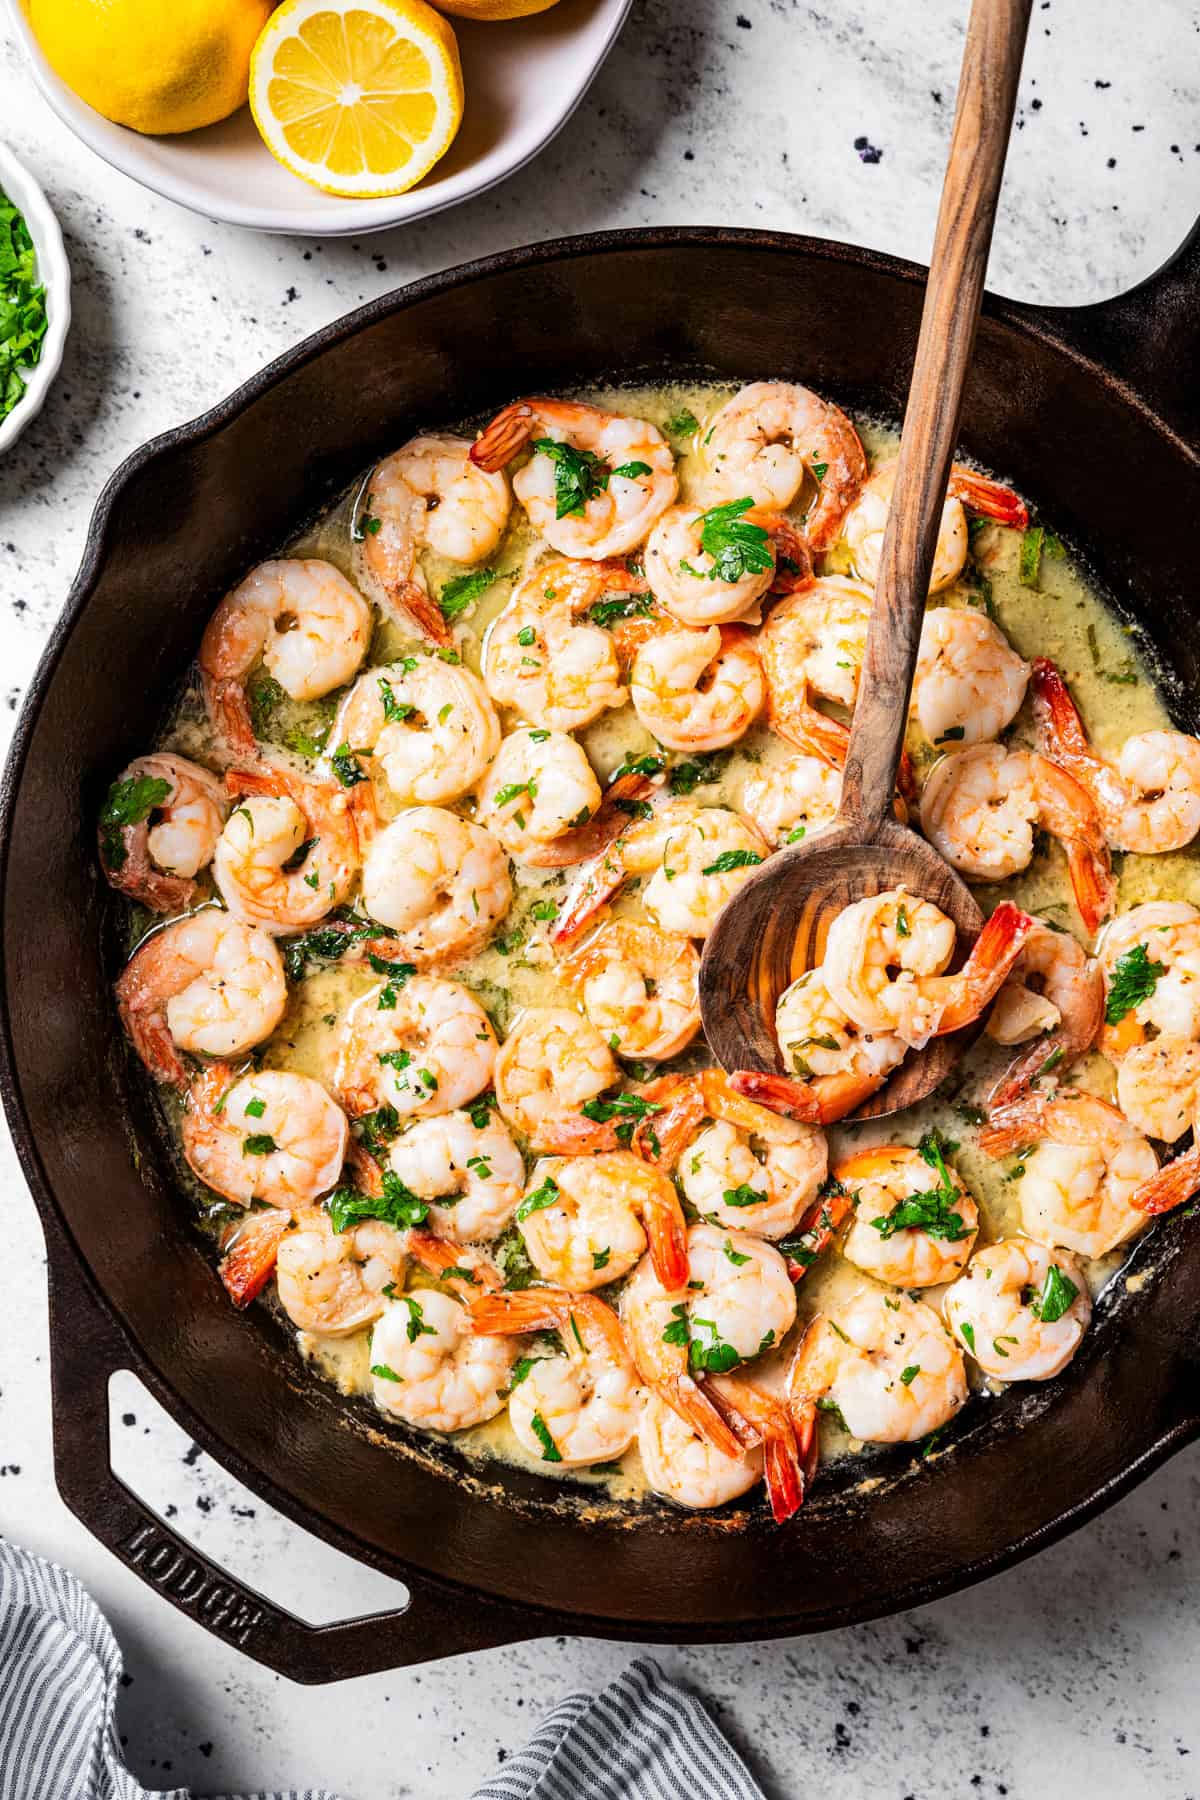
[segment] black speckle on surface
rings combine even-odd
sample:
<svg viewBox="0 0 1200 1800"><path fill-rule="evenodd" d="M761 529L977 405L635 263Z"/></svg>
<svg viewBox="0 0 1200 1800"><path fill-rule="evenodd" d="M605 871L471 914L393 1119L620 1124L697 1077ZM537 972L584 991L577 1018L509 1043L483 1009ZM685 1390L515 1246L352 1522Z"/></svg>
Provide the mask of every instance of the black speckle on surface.
<svg viewBox="0 0 1200 1800"><path fill-rule="evenodd" d="M748 30L752 28L750 19L743 14L739 13L736 17L736 25L739 29Z"/></svg>
<svg viewBox="0 0 1200 1800"><path fill-rule="evenodd" d="M931 96L936 105L943 105L943 94L941 90L931 90Z"/></svg>
<svg viewBox="0 0 1200 1800"><path fill-rule="evenodd" d="M202 1454L201 1446L193 1441L182 1460L186 1466L195 1466Z"/></svg>
<svg viewBox="0 0 1200 1800"><path fill-rule="evenodd" d="M284 300L281 304L289 304L295 302L299 297L299 291L293 286L289 286L286 291Z"/></svg>
<svg viewBox="0 0 1200 1800"><path fill-rule="evenodd" d="M207 1758L211 1757L214 1747L212 1742L200 1742L197 1747L201 1754Z"/></svg>
<svg viewBox="0 0 1200 1800"><path fill-rule="evenodd" d="M854 147L858 154L861 161L865 164L878 164L882 159L884 150L871 144L867 136L859 136L854 141Z"/></svg>
<svg viewBox="0 0 1200 1800"><path fill-rule="evenodd" d="M1117 165L1117 159L1114 157L1108 157L1106 165L1109 169L1115 168Z"/></svg>
<svg viewBox="0 0 1200 1800"><path fill-rule="evenodd" d="M852 1741L848 1730L842 1721L836 1721L834 1729L834 1747L836 1751L843 1751L849 1748Z"/></svg>
<svg viewBox="0 0 1200 1800"><path fill-rule="evenodd" d="M207 1495L199 1495L196 1499L197 1508L207 1515L212 1511L214 1504L212 1497Z"/></svg>
<svg viewBox="0 0 1200 1800"><path fill-rule="evenodd" d="M1095 88L1099 90L1107 90L1112 86L1111 82L1099 79L1095 79L1094 84Z"/></svg>
<svg viewBox="0 0 1200 1800"><path fill-rule="evenodd" d="M136 1416L131 1412L127 1412L122 1415L122 1424L128 1427L132 1426L136 1424Z"/></svg>
<svg viewBox="0 0 1200 1800"><path fill-rule="evenodd" d="M694 152L689 149L683 152L683 160L688 161L694 161L695 159Z"/></svg>
<svg viewBox="0 0 1200 1800"><path fill-rule="evenodd" d="M1033 111L1040 111L1042 107L1042 102L1040 98L1035 97L1030 100L1030 109Z"/></svg>

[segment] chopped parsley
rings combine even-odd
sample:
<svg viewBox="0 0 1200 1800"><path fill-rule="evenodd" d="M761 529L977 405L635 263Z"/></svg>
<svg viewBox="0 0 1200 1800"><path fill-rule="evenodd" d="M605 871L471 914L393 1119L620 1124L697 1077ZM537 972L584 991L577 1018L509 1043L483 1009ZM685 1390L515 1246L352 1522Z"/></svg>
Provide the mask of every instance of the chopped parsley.
<svg viewBox="0 0 1200 1800"><path fill-rule="evenodd" d="M540 1186L525 1196L516 1210L515 1217L518 1224L535 1212L545 1209L556 1204L560 1193L559 1185L548 1175Z"/></svg>
<svg viewBox="0 0 1200 1800"><path fill-rule="evenodd" d="M736 1267L744 1266L751 1259L748 1253L741 1253L734 1249L730 1238L726 1237L723 1246L723 1252L726 1258Z"/></svg>
<svg viewBox="0 0 1200 1800"><path fill-rule="evenodd" d="M21 372L38 363L48 323L45 286L38 281L36 252L22 212L0 188L0 420L8 416L23 397L27 386Z"/></svg>
<svg viewBox="0 0 1200 1800"><path fill-rule="evenodd" d="M410 1190L393 1171L384 1171L382 1175L382 1193L376 1197L348 1187L337 1188L326 1200L326 1206L334 1232L341 1234L355 1224L367 1219L379 1219L398 1228L417 1226L425 1223L429 1215L429 1206Z"/></svg>
<svg viewBox="0 0 1200 1800"><path fill-rule="evenodd" d="M534 440L532 449L549 457L554 464L556 519L582 514L588 502L607 489L612 472L601 458L588 451L577 450L569 444L548 438Z"/></svg>
<svg viewBox="0 0 1200 1800"><path fill-rule="evenodd" d="M1050 1264L1041 1291L1028 1299L1029 1308L1043 1324L1053 1324L1062 1318L1068 1311L1079 1293L1079 1287L1056 1265Z"/></svg>
<svg viewBox="0 0 1200 1800"><path fill-rule="evenodd" d="M401 1382L403 1378L388 1365L380 1363L370 1365L370 1373L373 1377L394 1382Z"/></svg>
<svg viewBox="0 0 1200 1800"><path fill-rule="evenodd" d="M712 566L708 571L698 571L685 561L680 565L687 573L698 578L734 583L749 575L768 572L773 568L774 560L767 530L744 517L756 504L750 496L713 507L699 516L701 549L711 558Z"/></svg>
<svg viewBox="0 0 1200 1800"><path fill-rule="evenodd" d="M974 1326L968 1322L962 1322L959 1328L962 1337L973 1354L975 1353L976 1343Z"/></svg>
<svg viewBox="0 0 1200 1800"><path fill-rule="evenodd" d="M920 1365L909 1365L902 1372L900 1376L900 1381L904 1386L909 1387L921 1371Z"/></svg>
<svg viewBox="0 0 1200 1800"><path fill-rule="evenodd" d="M1111 1026L1116 1024L1154 993L1159 979L1164 971L1164 965L1151 960L1146 943L1138 943L1116 959L1110 979L1105 1011L1105 1022Z"/></svg>
<svg viewBox="0 0 1200 1800"><path fill-rule="evenodd" d="M1045 535L1044 528L1040 526L1030 526L1022 535L1019 555L1018 574L1019 584L1025 587L1036 588L1039 584L1040 571Z"/></svg>
<svg viewBox="0 0 1200 1800"><path fill-rule="evenodd" d="M435 1329L425 1323L421 1304L410 1295L402 1294L396 1298L409 1308L409 1317L406 1328L409 1344L415 1343L421 1335L436 1335Z"/></svg>
<svg viewBox="0 0 1200 1800"><path fill-rule="evenodd" d="M378 677L378 686L383 706L385 722L390 723L402 722L415 714L417 710L411 703L397 701L390 681L384 677Z"/></svg>
<svg viewBox="0 0 1200 1800"><path fill-rule="evenodd" d="M497 579L496 571L489 569L480 569L451 579L442 587L438 604L446 622L453 622L469 609Z"/></svg>
<svg viewBox="0 0 1200 1800"><path fill-rule="evenodd" d="M935 1128L923 1136L918 1147L920 1156L939 1176L938 1188L913 1193L900 1202L890 1214L875 1217L870 1222L885 1242L902 1229L922 1230L931 1238L954 1242L971 1235L957 1207L961 1204L961 1194L949 1172L944 1155L958 1147L943 1138L942 1134Z"/></svg>
<svg viewBox="0 0 1200 1800"><path fill-rule="evenodd" d="M724 1204L734 1208L742 1208L765 1204L769 1197L767 1193L754 1189L747 1183L742 1183L738 1187L724 1190L722 1197Z"/></svg>
<svg viewBox="0 0 1200 1800"><path fill-rule="evenodd" d="M562 1456L547 1425L540 1412L534 1411L530 1421L532 1429L542 1447L542 1460L553 1463L562 1463Z"/></svg>
<svg viewBox="0 0 1200 1800"><path fill-rule="evenodd" d="M115 782L110 788L100 815L100 825L105 859L110 869L116 871L123 867L127 857L126 847L120 835L123 829L145 822L153 810L168 800L173 790L170 782L162 778L135 777ZM3 218L4 205L0 204L0 226ZM0 376L2 372L2 346L0 346ZM0 230L0 251L3 247L3 236Z"/></svg>
<svg viewBox="0 0 1200 1800"><path fill-rule="evenodd" d="M274 1153L278 1148L276 1141L272 1135L265 1133L248 1135L243 1141L242 1147L243 1153L249 1155L264 1156Z"/></svg>
<svg viewBox="0 0 1200 1800"><path fill-rule="evenodd" d="M694 435L699 429L699 422L690 409L684 407L667 420L663 429L669 437L685 437Z"/></svg>
<svg viewBox="0 0 1200 1800"><path fill-rule="evenodd" d="M759 853L743 849L734 849L721 852L714 861L702 870L702 874L706 876L726 873L760 864L763 859Z"/></svg>
<svg viewBox="0 0 1200 1800"><path fill-rule="evenodd" d="M587 613L590 621L601 627L608 627L617 621L633 617L650 616L653 611L653 603L650 596L642 594L630 594L594 603Z"/></svg>
<svg viewBox="0 0 1200 1800"><path fill-rule="evenodd" d="M244 1114L251 1117L260 1118L265 1114L265 1101L258 1097L254 1097L245 1105Z"/></svg>
<svg viewBox="0 0 1200 1800"><path fill-rule="evenodd" d="M331 755L330 762L334 775L342 787L348 789L367 780L367 776L358 760L358 756L364 752L355 751L347 742L343 742Z"/></svg>

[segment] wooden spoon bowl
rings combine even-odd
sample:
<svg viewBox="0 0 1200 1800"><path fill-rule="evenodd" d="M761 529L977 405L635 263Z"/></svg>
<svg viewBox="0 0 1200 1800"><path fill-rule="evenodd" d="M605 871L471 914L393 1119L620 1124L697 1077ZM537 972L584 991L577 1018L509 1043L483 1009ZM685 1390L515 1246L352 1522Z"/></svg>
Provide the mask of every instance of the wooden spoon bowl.
<svg viewBox="0 0 1200 1800"><path fill-rule="evenodd" d="M829 924L851 902L900 886L934 903L954 921L959 934L952 969L965 962L984 920L970 889L924 840L895 820L884 821L867 842L853 825L837 826L810 843L803 843L772 856L742 887L735 901L720 914L706 946L700 997L703 1027L710 1047L724 1068L765 1070L789 1075L774 1030L775 1009L782 992L805 971L822 963ZM885 1084L850 1116L858 1120L891 1114L920 1102L944 1080L979 1029L978 1022L910 1052ZM739 916L742 906L754 909L755 931L746 932Z"/></svg>

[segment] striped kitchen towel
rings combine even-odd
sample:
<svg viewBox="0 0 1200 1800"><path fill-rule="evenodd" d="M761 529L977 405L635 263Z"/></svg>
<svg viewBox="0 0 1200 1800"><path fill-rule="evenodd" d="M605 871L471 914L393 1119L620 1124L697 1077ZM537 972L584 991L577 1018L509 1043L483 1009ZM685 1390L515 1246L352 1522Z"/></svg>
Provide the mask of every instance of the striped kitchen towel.
<svg viewBox="0 0 1200 1800"><path fill-rule="evenodd" d="M116 1729L115 1702L122 1672L120 1649L104 1616L73 1575L0 1539L0 1800L192 1800L187 1789L145 1790L124 1765ZM477 1792L473 1800L765 1800L760 1789L699 1702L665 1677L653 1660L640 1658L598 1696L570 1695L549 1714L525 1749L513 1756ZM246 1796L244 1800L338 1800L327 1791L305 1790L301 1793Z"/></svg>
<svg viewBox="0 0 1200 1800"><path fill-rule="evenodd" d="M765 1800L743 1762L696 1699L665 1677L654 1661L642 1657L597 1696L578 1694L564 1699L543 1722L526 1748L508 1760L476 1793L473 1800Z"/></svg>
<svg viewBox="0 0 1200 1800"><path fill-rule="evenodd" d="M191 1800L186 1789L146 1791L123 1764L115 1723L115 1700L122 1672L121 1652L105 1617L72 1574L7 1542L0 1541L0 1800ZM338 1800L336 1795L308 1789L302 1793L248 1796L244 1800Z"/></svg>

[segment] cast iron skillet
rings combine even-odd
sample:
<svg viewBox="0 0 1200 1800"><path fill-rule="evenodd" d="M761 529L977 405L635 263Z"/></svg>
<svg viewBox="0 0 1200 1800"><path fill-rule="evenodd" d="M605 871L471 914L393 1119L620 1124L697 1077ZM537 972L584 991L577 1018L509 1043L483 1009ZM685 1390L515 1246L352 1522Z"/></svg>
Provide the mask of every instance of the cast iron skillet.
<svg viewBox="0 0 1200 1800"><path fill-rule="evenodd" d="M732 1519L688 1518L663 1507L585 1519L578 1491L407 1438L307 1375L263 1308L236 1314L187 1222L151 1102L122 1045L111 1000L113 903L97 872L93 821L108 780L152 739L217 597L372 461L417 428L492 409L518 394L641 374L793 375L848 406L900 416L915 341L924 272L908 264L836 244L759 233L692 229L593 236L515 251L420 282L367 306L296 347L208 415L139 449L107 484L93 519L81 570L26 701L6 773L0 820L5 1027L0 1046L2 1096L47 1235L56 1472L65 1501L115 1554L218 1635L299 1681L326 1680L554 1632L668 1640L758 1639L840 1626L933 1599L1027 1556L1107 1505L1200 1431L1200 1220L1174 1215L1158 1223L1133 1253L1144 1291L1109 1296L1081 1353L1060 1381L968 1410L935 1458L889 1452L870 1498L855 1490L863 1468L831 1468L800 1518L777 1531L758 1505ZM987 301L964 416L963 450L1014 481L1087 558L1117 604L1143 624L1179 677L1173 698L1180 725L1199 725L1200 623L1194 615L1200 362L1193 322L1200 253L1195 233L1174 265L1116 303L1052 312ZM257 1492L319 1536L408 1583L408 1610L316 1629L250 1592L188 1547L109 1470L106 1383L117 1367L132 1366L189 1432Z"/></svg>

